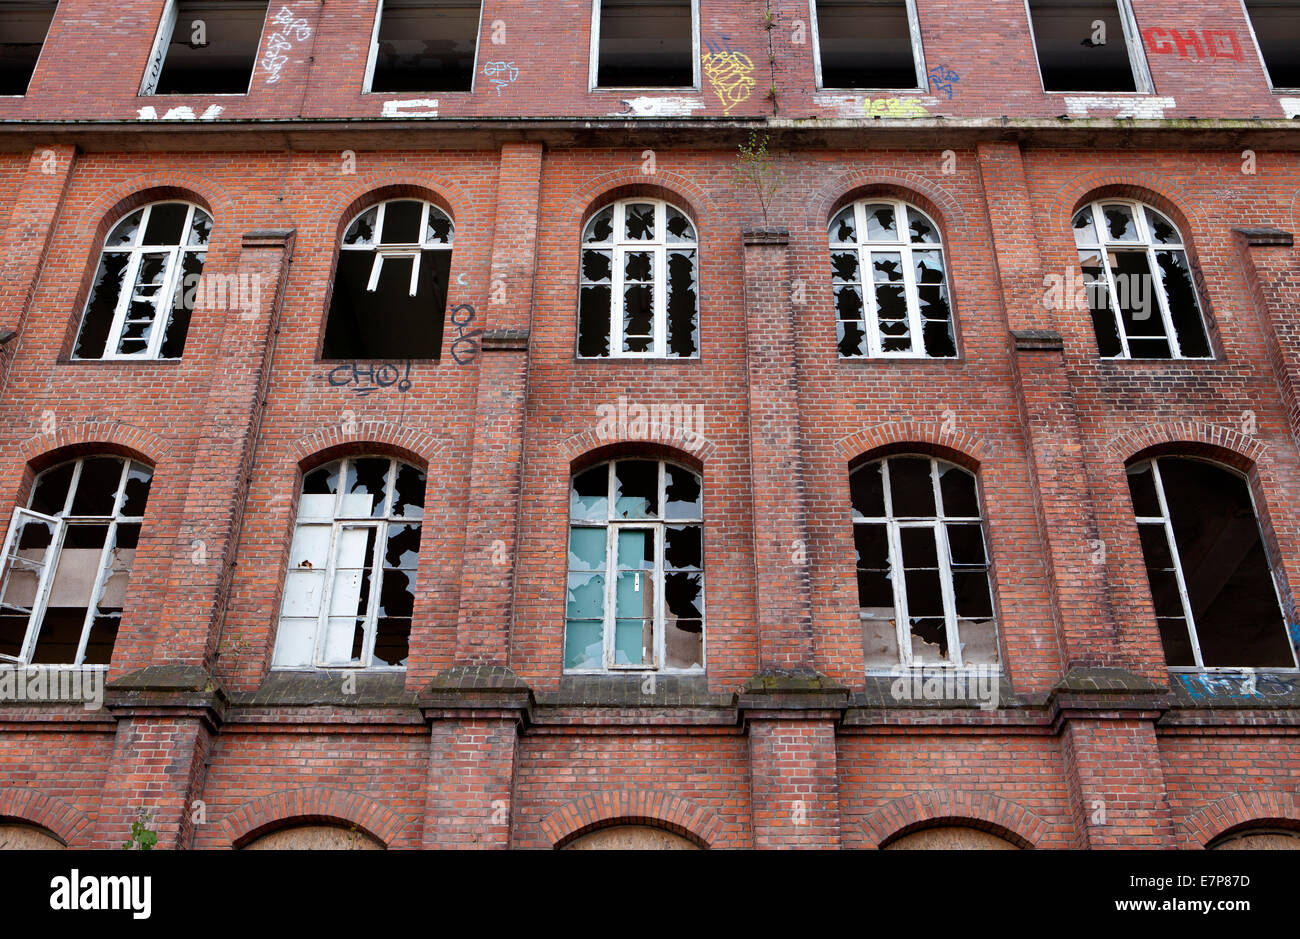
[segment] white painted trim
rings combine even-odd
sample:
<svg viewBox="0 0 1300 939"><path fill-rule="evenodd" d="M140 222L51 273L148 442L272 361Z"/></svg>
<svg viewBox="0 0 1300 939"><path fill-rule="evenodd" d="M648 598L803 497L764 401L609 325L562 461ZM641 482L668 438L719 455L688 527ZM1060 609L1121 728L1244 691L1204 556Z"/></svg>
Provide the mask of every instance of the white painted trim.
<svg viewBox="0 0 1300 939"><path fill-rule="evenodd" d="M166 0L150 56L147 61L138 96L155 96L158 81L165 63L167 47L170 43L177 21L179 0Z"/></svg>
<svg viewBox="0 0 1300 939"><path fill-rule="evenodd" d="M1261 68L1270 91L1276 94L1293 94L1300 92L1300 88L1288 86L1278 86L1274 84L1267 62L1264 57L1246 0L1240 0L1243 16L1248 31L1257 53ZM1300 17L1300 4L1295 4L1295 13Z"/></svg>
<svg viewBox="0 0 1300 939"><path fill-rule="evenodd" d="M639 91L650 93L666 93L686 91L700 91L702 87L702 75L699 0L691 0L692 29L692 68L693 84L689 86L652 86L643 88L632 86L602 86L598 85L599 61L600 13L602 0L592 0L592 21L589 54L589 92L602 91L624 92Z"/></svg>
<svg viewBox="0 0 1300 939"><path fill-rule="evenodd" d="M924 60L923 45L915 0L898 0L904 3L907 15L912 53L917 82L915 86L892 88L851 88L827 87L823 83L820 43L820 33L817 15L817 0L809 0L810 14L810 33L814 65L815 86L818 90L836 93L881 92L889 91L896 92L926 93L929 89L928 76Z"/></svg>
<svg viewBox="0 0 1300 939"><path fill-rule="evenodd" d="M1121 95L1154 95L1155 91L1130 0L1111 0L1117 4L1117 11L1124 34L1130 67L1135 87L1135 91L1053 91L1046 89L1039 58L1030 0L1023 0L1036 67L1040 81L1040 90L1047 95L1065 94L1076 96L1088 94Z"/></svg>

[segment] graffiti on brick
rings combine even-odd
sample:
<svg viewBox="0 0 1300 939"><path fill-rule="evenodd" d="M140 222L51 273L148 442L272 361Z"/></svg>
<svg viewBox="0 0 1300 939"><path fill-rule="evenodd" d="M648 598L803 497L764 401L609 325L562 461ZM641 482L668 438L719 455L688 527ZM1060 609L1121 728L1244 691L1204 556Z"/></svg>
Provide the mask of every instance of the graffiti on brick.
<svg viewBox="0 0 1300 939"><path fill-rule="evenodd" d="M452 324L457 327L458 334L452 341L450 345L451 354L457 365L464 365L474 361L480 351L479 338L484 329L478 328L467 331L468 327L474 322L476 314L475 309L470 304L460 304L451 308L450 317Z"/></svg>
<svg viewBox="0 0 1300 939"><path fill-rule="evenodd" d="M1284 697L1296 694L1299 689L1296 684L1300 679L1269 673L1244 671L1234 674L1195 673L1177 675L1189 696L1198 701L1207 698L1251 698L1258 699Z"/></svg>
<svg viewBox="0 0 1300 939"><path fill-rule="evenodd" d="M368 363L352 362L339 365L329 371L326 378L331 387L350 387L358 397L367 397L377 391L394 387L399 393L406 393L413 386L409 376L411 365L409 360L404 363L404 369L393 363Z"/></svg>
<svg viewBox="0 0 1300 939"><path fill-rule="evenodd" d="M192 107L185 105L173 107L164 112L160 117L156 108L151 105L137 109L138 120L215 120L224 110L222 106L213 104L207 107L201 114L197 114Z"/></svg>
<svg viewBox="0 0 1300 939"><path fill-rule="evenodd" d="M864 99L863 104L863 110L866 117L911 118L928 116L929 112L919 100L896 98L892 97L879 99Z"/></svg>
<svg viewBox="0 0 1300 939"><path fill-rule="evenodd" d="M269 74L265 81L266 85L278 82L282 68L289 61L287 53L292 50L294 42L303 42L311 36L311 30L306 18L295 18L293 12L286 6L282 6L279 12L272 19L272 23L279 27L268 39L261 65Z"/></svg>
<svg viewBox="0 0 1300 939"><path fill-rule="evenodd" d="M412 99L410 100L394 100L384 102L382 108L382 116L395 118L408 117L438 117L439 99Z"/></svg>
<svg viewBox="0 0 1300 939"><path fill-rule="evenodd" d="M755 66L753 60L744 52L731 49L725 37L720 42L712 40L706 42L707 52L700 56L704 74L723 105L724 113L730 114L731 109L747 100L752 94L757 82L754 76Z"/></svg>
<svg viewBox="0 0 1300 939"><path fill-rule="evenodd" d="M944 65L938 65L929 69L928 74L936 93L944 93L949 100L954 98L955 85L961 80L958 73Z"/></svg>
<svg viewBox="0 0 1300 939"><path fill-rule="evenodd" d="M1181 31L1174 28L1152 27L1142 31L1144 42L1150 53L1157 55L1177 55L1179 59L1198 61L1213 59L1231 59L1238 62L1243 62L1243 48L1234 32L1221 29L1185 29Z"/></svg>
<svg viewBox="0 0 1300 939"><path fill-rule="evenodd" d="M484 74L491 80L499 96L501 95L506 87L518 80L519 76L519 69L511 62L498 61L486 63L483 70Z"/></svg>

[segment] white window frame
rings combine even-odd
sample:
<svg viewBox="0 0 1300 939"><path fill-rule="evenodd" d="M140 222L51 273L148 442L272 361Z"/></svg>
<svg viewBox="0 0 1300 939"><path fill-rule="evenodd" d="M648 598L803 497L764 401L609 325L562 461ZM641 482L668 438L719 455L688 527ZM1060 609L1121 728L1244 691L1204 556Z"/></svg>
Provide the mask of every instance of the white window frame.
<svg viewBox="0 0 1300 939"><path fill-rule="evenodd" d="M983 518L984 506L978 478L963 467L923 454L902 453L871 461L857 468L852 472L867 471L871 466L880 465L884 502L888 515L878 517L860 516L855 506L852 511L853 526L864 525L885 525L887 535L889 565L894 597L894 616L900 664L892 667L868 666L867 672L892 671L917 668L974 669L1001 668L1001 648L997 665L967 665L963 660L959 617L955 608L955 592L947 527L948 523L980 525L985 557L985 572L995 639L1000 641L1001 632L987 532ZM904 529L928 529L934 533L946 632L948 639L949 661L914 662L900 532ZM932 518L898 517L892 514L891 484L888 464L891 459L927 459L930 466L930 478L937 514ZM979 512L978 516L951 516L943 509L940 485L940 465L955 467L971 476ZM878 618L862 616L859 612L860 621L879 622Z"/></svg>
<svg viewBox="0 0 1300 939"><path fill-rule="evenodd" d="M100 266L105 254L129 254L115 310L102 356L90 358L77 356L74 348L71 360L80 362L158 360L173 313L177 293L184 270L183 257L186 253L202 254L206 266L207 244L191 246L187 244L196 212L212 218L205 210L192 203L165 200L144 205L134 244L114 246L105 241L100 254ZM154 324L146 350L136 353L120 353L116 350L121 341L131 303L136 297L136 281L143 256L167 255L161 286L154 295ZM187 205L179 245L147 245L143 243L153 208L158 205ZM133 209L116 222L108 234L110 238L117 228L140 209ZM85 325L85 309L77 332L78 340Z"/></svg>
<svg viewBox="0 0 1300 939"><path fill-rule="evenodd" d="M167 49L171 42L178 20L180 0L167 0L159 25L149 59L147 61L138 96L147 97L157 96L156 88L165 64ZM246 96L251 90L254 79L258 71L258 64L271 14L271 5L269 2L256 49L254 66L250 71L249 83L243 92L168 93L163 96L232 98Z"/></svg>
<svg viewBox="0 0 1300 939"><path fill-rule="evenodd" d="M1098 240L1095 246L1103 258L1108 302L1120 337L1122 354L1118 356L1100 356L1103 361L1131 360L1136 361L1212 361L1216 358L1199 292L1193 281L1193 295L1209 352L1209 356L1183 356L1182 342L1175 329L1169 307L1167 295L1156 257L1157 252L1182 252L1190 277L1192 273L1192 259L1182 232L1166 214L1153 206L1137 201L1119 198L1094 200L1071 215L1071 227L1074 232L1073 220L1081 211L1090 210ZM1152 288L1171 353L1170 357L1135 357L1131 354L1128 337L1119 308L1117 287L1109 256L1111 249L1130 251L1145 250ZM1137 227L1138 239L1134 241L1117 241L1108 239L1103 210L1104 205L1123 205L1129 209ZM1180 240L1175 243L1158 243L1152 234L1146 212L1148 208L1167 220L1178 234ZM1076 256L1092 246L1078 243L1076 237Z"/></svg>
<svg viewBox="0 0 1300 939"><path fill-rule="evenodd" d="M899 88L870 88L862 87L842 88L834 86L827 86L823 83L819 27L817 15L817 0L809 0L810 14L810 26L813 54L816 88L820 90L851 93L858 92L883 92L887 91L924 93L928 91L928 71L925 64L919 18L914 0L902 0L906 6L914 64L916 71L917 84L913 87Z"/></svg>
<svg viewBox="0 0 1300 939"><path fill-rule="evenodd" d="M1040 89L1044 94L1055 95L1087 96L1091 94L1104 95L1149 95L1155 93L1154 87L1136 19L1130 0L1115 0L1124 34L1125 44L1136 90L1130 92L1120 91L1050 91L1046 89L1039 58L1030 0L1023 0L1036 66L1040 80Z"/></svg>
<svg viewBox="0 0 1300 939"><path fill-rule="evenodd" d="M602 0L592 0L592 20L589 53L589 92L604 91L644 91L653 92L688 91L701 91L702 79L699 0L691 0L692 30L692 69L693 83L689 86L653 86L647 87L625 86L602 86L598 84L601 11Z"/></svg>
<svg viewBox="0 0 1300 939"><path fill-rule="evenodd" d="M36 61L33 66L31 75L28 81L28 90L30 90L30 84L35 78L36 74L40 67L42 58L45 54L45 47L48 41L49 31L52 29L54 20L58 13L58 0L53 0L54 9L51 14L51 19L44 38L42 39L41 48ZM0 100L19 100L26 97L26 92L22 95L0 95Z"/></svg>
<svg viewBox="0 0 1300 939"><path fill-rule="evenodd" d="M698 330L700 314L699 291L700 260L699 235L695 222L686 212L675 205L671 207L686 219L695 235L694 240L667 242L667 211L670 204L660 199L631 197L603 205L585 220L582 231L584 237L580 246L579 268L581 273L582 255L587 251L610 251L612 260L610 310L610 351L608 356L577 356L582 361L602 360L611 358L640 359L694 360L700 357L699 343L692 357L670 355L668 351L668 278L667 259L670 252L693 251L695 259L696 298L695 325ZM642 352L624 351L626 316L624 291L625 281L625 259L628 252L652 255L654 307L652 323L654 341L650 350ZM628 240L625 235L626 207L631 204L643 205L648 204L655 206L655 235L653 239L638 241ZM598 214L613 206L612 237L609 242L589 243L585 240L586 229Z"/></svg>
<svg viewBox="0 0 1300 939"><path fill-rule="evenodd" d="M420 518L396 519L392 517L393 500L396 496L396 477L404 461L392 457L359 455L325 463L309 472L314 472L338 463L338 490L333 494L331 515L304 514L301 501L302 480L299 484L299 501L296 509L290 551L300 528L331 526L327 550L327 561L321 582L321 598L314 628L312 662L309 666L276 664L284 621L310 619L303 616L286 616L285 609L289 601L288 575L296 569L287 568L276 628L276 646L273 652L272 670L291 671L334 669L361 670L375 672L405 672L407 666L371 664L376 640L383 580L383 560L391 526L419 525L421 530L421 553L423 552L426 521L423 505ZM346 617L354 622L358 617L354 614L332 614L333 591L340 560L342 533L350 530L375 530L375 554L368 568L371 579L370 595L365 617L365 633L359 661L331 662L326 658L330 619ZM389 464L385 479L384 516L344 514L348 465L359 459L387 459ZM412 584L413 591L419 582L418 569ZM427 473L412 464L406 464L425 474L427 487ZM411 625L414 632L414 616Z"/></svg>
<svg viewBox="0 0 1300 939"><path fill-rule="evenodd" d="M1292 86L1278 86L1274 84L1268 64L1263 55L1262 48L1259 43L1254 24L1245 0L1240 0L1243 17L1255 48L1263 72L1271 92L1278 94L1291 94L1300 93L1300 87ZM1297 16L1300 16L1300 6L1297 6Z"/></svg>
<svg viewBox="0 0 1300 939"><path fill-rule="evenodd" d="M1186 585L1181 557L1176 540L1159 465L1161 457L1153 457L1127 467L1126 474L1131 475L1149 464L1161 516L1143 516L1133 513L1137 526L1161 526L1172 561L1185 623L1187 627L1195 664L1191 666L1166 666L1170 671L1177 672L1240 672L1245 666L1204 666L1196 624ZM1235 469L1213 461L1178 455L1178 459L1196 460L1245 480L1255 525L1263 543L1263 537L1258 508L1249 480ZM1287 619L1274 561L1265 550L1265 558L1279 611L1279 616L1285 632ZM1291 652L1294 667L1300 667L1295 646L1287 633L1287 645ZM1269 667L1267 671L1284 671L1286 667ZM1144 554L1143 560L1145 572L1146 562Z"/></svg>
<svg viewBox="0 0 1300 939"><path fill-rule="evenodd" d="M48 607L54 579L62 559L65 539L69 525L107 525L107 531L98 562L89 605L84 616L75 661L71 663L51 663L40 667L59 668L107 668L107 665L82 665L96 610L108 578L107 562L114 547L118 526L123 523L143 526L144 516L120 516L125 499L125 489L133 464L148 469L151 485L153 472L147 465L131 459L110 454L96 454L76 459L61 515L56 516L45 515L29 508L15 507L0 558L0 596L11 572L9 560L24 520L32 520L54 525L50 546L46 548L46 561L40 576L19 657L0 654L0 664L28 665L39 638L38 632ZM104 457L121 460L122 468L114 498L113 514L105 516L73 516L69 514L79 485L85 460ZM67 464L59 464L44 471L43 475ZM129 591L130 579L128 574L127 587Z"/></svg>
<svg viewBox="0 0 1300 939"><path fill-rule="evenodd" d="M378 0L371 36L363 84L363 94L379 94L388 95L414 94L418 92L372 92L372 86L378 51L378 37L382 22L385 0ZM442 94L471 94L476 90L478 62L482 44L483 0L478 0L479 10L479 22L475 40L475 50L470 90L463 92L438 92Z"/></svg>
<svg viewBox="0 0 1300 939"><path fill-rule="evenodd" d="M370 252L375 255L367 285L367 292L374 292L377 288L385 259L412 258L408 296L417 296L423 250L437 250L454 251L455 221L444 211L426 200L394 198L366 207L349 221L340 240L340 251ZM391 202L420 201L422 206L419 228L421 241L409 243L385 243L379 240L383 237L386 208ZM370 242L345 243L347 233L357 221L372 209L376 209L374 237ZM430 212L436 212L448 220L448 243L426 240Z"/></svg>
<svg viewBox="0 0 1300 939"><path fill-rule="evenodd" d="M866 356L847 356L839 353L840 360L853 361L876 358L891 359L923 359L937 361L957 361L961 353L957 340L956 313L942 230L929 215L914 205L901 200L884 198L876 199L858 199L852 203L857 236L853 245L830 243L830 253L844 253L856 249L859 266L859 286L863 299L864 330L868 349ZM938 251L944 274L943 286L947 288L949 309L949 326L952 332L955 356L930 356L925 352L924 329L913 251ZM908 309L908 321L913 348L905 352L883 351L872 262L873 253L897 253L901 255L904 293ZM867 241L866 206L888 204L894 209L895 228L901 240L897 242ZM909 209L917 212L931 224L939 240L931 243L912 243L910 236ZM837 309L834 315L837 327L841 321ZM842 209L832 217L831 223L842 213Z"/></svg>
<svg viewBox="0 0 1300 939"><path fill-rule="evenodd" d="M704 560L704 492L702 475L691 468L671 461L657 460L657 484L659 493L664 494L667 465L691 473L701 484L700 515L685 519L663 517L665 506L660 504L660 519L623 519L614 517L616 502L616 464L638 458L617 458L587 469L604 468L607 473L607 521L570 518L568 528L602 529L606 531L604 606L602 622L603 662L600 668L563 668L565 675L594 675L627 672L652 672L687 675L702 674L707 670L707 637L706 576ZM701 665L687 668L674 668L666 666L666 607L665 594L667 573L664 554L667 527L696 526L700 529L701 543ZM655 546L655 567L653 573L655 586L654 611L654 646L651 664L616 664L616 652L618 557L618 535L623 530L652 530ZM565 644L568 641L566 616ZM570 492L575 477L570 477ZM568 574L566 565L566 592Z"/></svg>

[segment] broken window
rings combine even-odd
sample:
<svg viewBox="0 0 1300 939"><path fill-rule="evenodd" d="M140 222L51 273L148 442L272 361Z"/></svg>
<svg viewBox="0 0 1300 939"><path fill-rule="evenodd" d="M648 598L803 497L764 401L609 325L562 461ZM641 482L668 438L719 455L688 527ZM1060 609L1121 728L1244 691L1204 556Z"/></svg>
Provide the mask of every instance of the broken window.
<svg viewBox="0 0 1300 939"><path fill-rule="evenodd" d="M598 672L613 670L692 670L704 667L704 587L702 529L702 484L699 476L688 469L664 461L628 459L608 462L578 474L572 480L566 607L565 671Z"/></svg>
<svg viewBox="0 0 1300 939"><path fill-rule="evenodd" d="M1167 662L1172 667L1295 667L1297 662L1287 634L1277 591L1246 478L1215 464L1187 457L1160 457L1130 466L1127 474L1158 626Z"/></svg>
<svg viewBox="0 0 1300 939"><path fill-rule="evenodd" d="M812 6L814 37L814 62L819 88L844 88L921 90L925 85L914 0L814 0Z"/></svg>
<svg viewBox="0 0 1300 939"><path fill-rule="evenodd" d="M1300 89L1300 2L1296 0L1245 0L1245 6L1251 26L1271 87L1275 89Z"/></svg>
<svg viewBox="0 0 1300 939"><path fill-rule="evenodd" d="M859 201L846 207L830 222L832 284L837 316L838 353L844 357L953 357L957 354L951 305L939 228L917 208L899 201Z"/></svg>
<svg viewBox="0 0 1300 939"><path fill-rule="evenodd" d="M1028 0L1029 18L1044 90L1050 92L1151 92L1150 84L1129 0L1101 0L1097 2L1080 2L1076 0Z"/></svg>
<svg viewBox="0 0 1300 939"><path fill-rule="evenodd" d="M0 96L22 96L26 94L30 80L35 70L46 37L57 6L57 2L29 2L19 0L0 4Z"/></svg>
<svg viewBox="0 0 1300 939"><path fill-rule="evenodd" d="M374 92L471 91L474 77L481 3L462 0L381 0L377 16L366 90Z"/></svg>
<svg viewBox="0 0 1300 939"><path fill-rule="evenodd" d="M850 474L860 618L868 668L936 666L993 666L999 661L987 556L975 476L958 466L927 456L893 456L864 465Z"/></svg>
<svg viewBox="0 0 1300 939"><path fill-rule="evenodd" d="M117 636L151 482L151 470L143 464L117 457L99 456L80 459L48 469L36 478L27 509L16 509L6 538L0 572L0 661L34 664L108 665Z"/></svg>
<svg viewBox="0 0 1300 939"><path fill-rule="evenodd" d="M341 244L324 341L323 359L362 358L439 359L453 245L453 223L447 214L431 203L414 200L391 200L366 209L348 225Z"/></svg>
<svg viewBox="0 0 1300 939"><path fill-rule="evenodd" d="M247 94L257 59L268 5L265 0L168 0L152 54L141 88L141 95L170 94Z"/></svg>
<svg viewBox="0 0 1300 939"><path fill-rule="evenodd" d="M697 17L696 0L595 0L592 88L698 88L695 42Z"/></svg>
<svg viewBox="0 0 1300 939"><path fill-rule="evenodd" d="M345 667L404 668L408 657L426 484L426 473L411 465L387 458L364 457L340 460L310 471L304 476L286 576L273 665L282 668Z"/></svg>
<svg viewBox="0 0 1300 939"><path fill-rule="evenodd" d="M1084 278L1085 290L1102 358L1209 358L1211 352L1185 245L1176 225L1156 210L1137 202L1103 201L1084 207L1073 218L1073 229Z"/></svg>
<svg viewBox="0 0 1300 939"><path fill-rule="evenodd" d="M73 359L169 359L181 357L206 255L212 220L203 209L185 202L154 203L132 212L115 225L106 238L72 355Z"/></svg>
<svg viewBox="0 0 1300 939"><path fill-rule="evenodd" d="M671 205L657 200L622 200L602 209L591 218L584 231L579 292L578 355L582 357L696 357L699 348L695 229L685 214Z"/></svg>

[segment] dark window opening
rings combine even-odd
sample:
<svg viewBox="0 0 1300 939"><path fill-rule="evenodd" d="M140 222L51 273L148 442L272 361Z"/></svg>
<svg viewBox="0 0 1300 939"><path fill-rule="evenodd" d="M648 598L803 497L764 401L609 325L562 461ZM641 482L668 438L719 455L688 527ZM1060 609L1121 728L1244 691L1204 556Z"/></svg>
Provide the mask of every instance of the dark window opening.
<svg viewBox="0 0 1300 939"><path fill-rule="evenodd" d="M1086 91L1134 92L1138 89L1117 1L1081 3L1076 0L1030 0L1029 6L1035 43L1044 89L1050 92Z"/></svg>
<svg viewBox="0 0 1300 939"><path fill-rule="evenodd" d="M1289 89L1300 88L1300 3L1295 0L1247 0L1246 7L1272 87Z"/></svg>
<svg viewBox="0 0 1300 939"><path fill-rule="evenodd" d="M452 228L450 219L432 204L411 200L394 200L371 208L355 219L346 231L339 254L322 353L323 359L439 359L451 263Z"/></svg>
<svg viewBox="0 0 1300 939"><path fill-rule="evenodd" d="M821 87L828 88L910 89L919 85L906 0L816 0L816 11Z"/></svg>
<svg viewBox="0 0 1300 939"><path fill-rule="evenodd" d="M176 6L176 17L162 51L163 59L155 87L144 92L156 94L246 94L257 59L268 4L265 0L224 0L220 3L179 1Z"/></svg>
<svg viewBox="0 0 1300 939"><path fill-rule="evenodd" d="M1278 598L1247 483L1242 477L1206 462L1187 458L1165 457L1129 468L1128 475L1157 622L1168 664L1175 667L1294 667L1296 662L1289 643Z"/></svg>
<svg viewBox="0 0 1300 939"><path fill-rule="evenodd" d="M454 0L383 0L374 53L374 65L369 91L380 92L469 91L472 87L480 19L480 4Z"/></svg>
<svg viewBox="0 0 1300 939"><path fill-rule="evenodd" d="M693 17L691 0L601 0L599 7L599 29L597 85L601 87L689 87L694 86Z"/></svg>
<svg viewBox="0 0 1300 939"><path fill-rule="evenodd" d="M9 2L0 7L0 96L22 96L26 93L57 6L56 2Z"/></svg>

